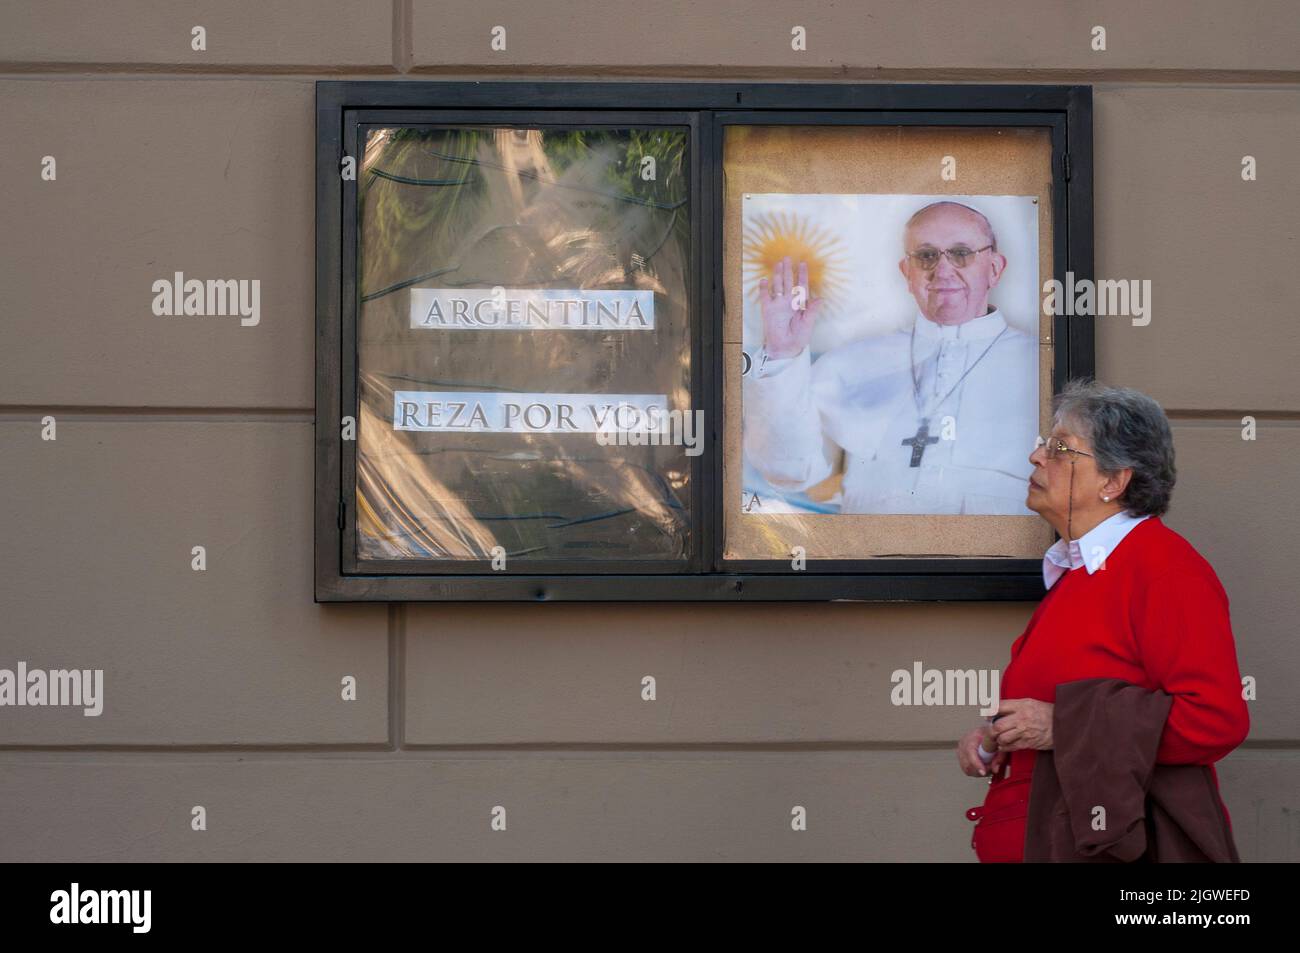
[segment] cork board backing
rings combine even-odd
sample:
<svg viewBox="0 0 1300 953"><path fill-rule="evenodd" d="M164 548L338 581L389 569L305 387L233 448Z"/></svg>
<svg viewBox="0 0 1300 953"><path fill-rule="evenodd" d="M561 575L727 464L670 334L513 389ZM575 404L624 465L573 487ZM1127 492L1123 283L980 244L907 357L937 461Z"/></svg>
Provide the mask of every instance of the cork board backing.
<svg viewBox="0 0 1300 953"><path fill-rule="evenodd" d="M1038 516L832 514L747 514L742 512L742 392L743 290L741 286L743 227L742 196L747 193L974 195L1025 195L1038 197L1039 282L1052 277L1051 136L1046 128L992 128L889 126L728 126L724 131L724 226L723 233L725 377L724 382L724 559L789 559L794 546L803 546L809 560L902 557L1040 557L1053 540L1053 529ZM1040 433L1050 429L1053 354L1052 321L1038 307ZM944 156L957 159L957 180L945 182L940 174Z"/></svg>

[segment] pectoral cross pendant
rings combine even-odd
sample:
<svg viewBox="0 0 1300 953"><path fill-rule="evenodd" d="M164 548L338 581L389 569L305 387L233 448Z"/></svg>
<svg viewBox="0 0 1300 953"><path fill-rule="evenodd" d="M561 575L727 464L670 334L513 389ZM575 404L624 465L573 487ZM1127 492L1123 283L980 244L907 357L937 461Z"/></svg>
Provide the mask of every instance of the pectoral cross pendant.
<svg viewBox="0 0 1300 953"><path fill-rule="evenodd" d="M916 434L912 437L902 439L901 445L910 446L912 450L910 468L918 468L921 463L923 454L927 446L938 443L939 436L930 436L928 426L929 422L928 418L922 418Z"/></svg>

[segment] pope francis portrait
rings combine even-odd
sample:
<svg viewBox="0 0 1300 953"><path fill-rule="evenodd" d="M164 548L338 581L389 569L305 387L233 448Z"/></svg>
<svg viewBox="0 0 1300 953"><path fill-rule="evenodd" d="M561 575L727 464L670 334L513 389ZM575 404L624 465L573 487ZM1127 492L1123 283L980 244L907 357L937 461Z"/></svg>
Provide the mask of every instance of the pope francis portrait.
<svg viewBox="0 0 1300 953"><path fill-rule="evenodd" d="M1010 326L990 297L1008 265L990 221L977 209L952 201L938 201L917 210L904 226L899 270L916 305L916 313L901 331L855 340L831 348L813 361L809 345L823 300L809 292L808 265L786 257L758 284L763 340L743 381L743 433L745 460L780 493L807 490L843 471L840 512L864 514L966 514L1033 515L1024 502L1030 467L1026 459L1039 430L1037 339Z"/></svg>

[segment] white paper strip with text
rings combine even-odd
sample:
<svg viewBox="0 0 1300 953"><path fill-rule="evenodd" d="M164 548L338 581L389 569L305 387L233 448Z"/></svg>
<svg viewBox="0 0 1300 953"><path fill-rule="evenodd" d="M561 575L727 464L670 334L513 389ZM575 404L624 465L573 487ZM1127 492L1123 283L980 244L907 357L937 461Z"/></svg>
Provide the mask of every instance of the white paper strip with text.
<svg viewBox="0 0 1300 953"><path fill-rule="evenodd" d="M589 433L627 431L659 431L669 425L667 395L396 391L394 397L394 430L441 432L558 433Z"/></svg>
<svg viewBox="0 0 1300 953"><path fill-rule="evenodd" d="M420 288L411 290L410 325L412 329L450 330L654 330L654 292L647 290L518 289L497 287L490 289L440 289Z"/></svg>

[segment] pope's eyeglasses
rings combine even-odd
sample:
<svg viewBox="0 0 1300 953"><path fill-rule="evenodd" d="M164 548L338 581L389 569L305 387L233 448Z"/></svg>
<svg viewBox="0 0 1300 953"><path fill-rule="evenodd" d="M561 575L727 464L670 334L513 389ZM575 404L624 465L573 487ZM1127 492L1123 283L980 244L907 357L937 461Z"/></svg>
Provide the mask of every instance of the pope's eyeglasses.
<svg viewBox="0 0 1300 953"><path fill-rule="evenodd" d="M991 244L978 249L973 249L963 246L958 246L944 250L928 247L923 248L915 252L908 252L907 256L914 261L925 271L931 271L936 268L941 256L946 256L951 263L958 269L965 268L979 253L992 248Z"/></svg>
<svg viewBox="0 0 1300 953"><path fill-rule="evenodd" d="M1048 459L1055 459L1061 454L1067 451L1074 454L1092 457L1095 454L1069 447L1057 437L1045 438L1040 435L1036 441L1036 447L1045 447L1045 454Z"/></svg>

